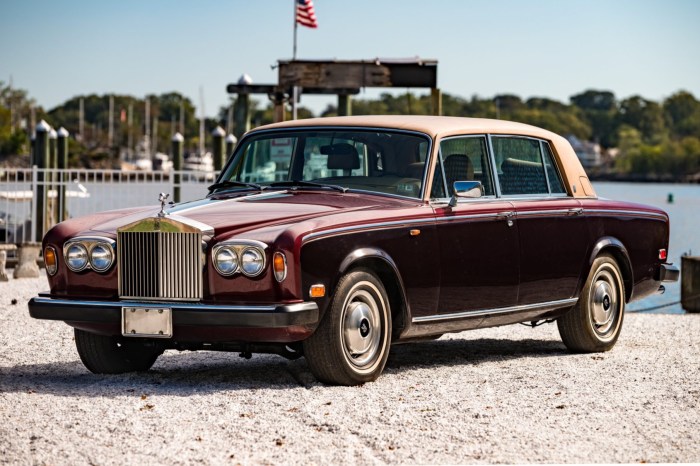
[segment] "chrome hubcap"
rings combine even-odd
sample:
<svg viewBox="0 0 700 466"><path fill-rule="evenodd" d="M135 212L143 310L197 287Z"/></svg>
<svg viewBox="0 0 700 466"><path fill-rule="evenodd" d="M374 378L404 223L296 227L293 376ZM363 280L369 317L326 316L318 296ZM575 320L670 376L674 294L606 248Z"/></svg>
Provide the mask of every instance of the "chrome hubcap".
<svg viewBox="0 0 700 466"><path fill-rule="evenodd" d="M368 290L360 288L358 284L350 294L345 304L342 333L345 351L348 358L354 365L362 367L373 361L379 349L381 340L381 319L376 297Z"/></svg>
<svg viewBox="0 0 700 466"><path fill-rule="evenodd" d="M620 300L618 283L616 275L614 272L606 268L600 270L596 276L592 289L591 304L591 313L595 331L601 335L607 334L615 325L618 319L620 308Z"/></svg>
<svg viewBox="0 0 700 466"><path fill-rule="evenodd" d="M613 292L612 288L609 283L603 281L599 281L594 289L593 304L593 315L596 325L601 326L609 323L612 317L613 302L611 296Z"/></svg>

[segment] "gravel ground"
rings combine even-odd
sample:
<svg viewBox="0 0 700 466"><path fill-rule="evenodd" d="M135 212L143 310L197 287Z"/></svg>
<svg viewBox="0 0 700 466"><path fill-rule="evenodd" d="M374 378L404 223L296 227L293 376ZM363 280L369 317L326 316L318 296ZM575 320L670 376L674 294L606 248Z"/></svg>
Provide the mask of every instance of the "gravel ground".
<svg viewBox="0 0 700 466"><path fill-rule="evenodd" d="M384 375L376 382L352 388L322 386L314 381L304 360L289 362L277 356L255 355L252 360L242 360L235 354L207 352L191 353L166 352L148 374L108 376L92 375L83 367L75 351L71 328L62 323L29 319L26 301L47 285L44 277L0 283L0 464L201 464L481 463L699 462L700 454L700 315L627 315L621 338L611 353L573 356L565 351L554 324L532 329L520 325L466 332L434 341L393 347Z"/></svg>

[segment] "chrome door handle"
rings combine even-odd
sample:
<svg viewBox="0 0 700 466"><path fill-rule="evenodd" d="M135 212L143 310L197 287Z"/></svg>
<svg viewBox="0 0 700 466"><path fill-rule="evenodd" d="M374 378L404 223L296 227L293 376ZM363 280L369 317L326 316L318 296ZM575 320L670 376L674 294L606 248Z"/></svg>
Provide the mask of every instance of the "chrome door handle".
<svg viewBox="0 0 700 466"><path fill-rule="evenodd" d="M515 214L513 211L508 211L504 212L500 212L496 214L499 219L503 219L507 220L507 223L508 227L512 227L514 223L513 218Z"/></svg>
<svg viewBox="0 0 700 466"><path fill-rule="evenodd" d="M572 208L568 210L569 215L578 216L576 215L581 215L583 212L583 208Z"/></svg>

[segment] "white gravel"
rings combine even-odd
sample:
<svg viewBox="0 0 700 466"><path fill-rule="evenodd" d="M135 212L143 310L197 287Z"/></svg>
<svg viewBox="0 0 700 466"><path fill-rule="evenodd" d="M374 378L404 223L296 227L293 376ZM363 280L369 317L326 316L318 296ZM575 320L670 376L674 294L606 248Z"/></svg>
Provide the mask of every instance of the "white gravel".
<svg viewBox="0 0 700 466"><path fill-rule="evenodd" d="M27 300L47 286L44 278L0 282L0 464L247 464L497 463L700 462L700 315L626 315L622 336L611 353L573 356L565 351L554 324L532 329L520 325L460 333L429 342L394 346L384 375L376 382L353 388L323 386L315 382L303 360L289 362L277 356L255 355L252 360L242 360L236 354L208 352L190 353L166 352L147 375L94 376L83 367L75 351L71 328L60 322L38 321L28 317Z"/></svg>

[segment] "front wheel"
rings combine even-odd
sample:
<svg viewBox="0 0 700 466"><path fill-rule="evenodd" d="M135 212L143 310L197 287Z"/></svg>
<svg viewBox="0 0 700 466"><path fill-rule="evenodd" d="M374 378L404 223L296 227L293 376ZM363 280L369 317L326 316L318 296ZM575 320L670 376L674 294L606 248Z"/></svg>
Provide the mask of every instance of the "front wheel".
<svg viewBox="0 0 700 466"><path fill-rule="evenodd" d="M615 259L611 256L605 254L596 258L593 263L589 275L576 305L567 313L557 320L559 332L565 345L569 350L577 352L602 352L610 350L615 344L619 336L624 318L625 298L624 284L620 270Z"/></svg>
<svg viewBox="0 0 700 466"><path fill-rule="evenodd" d="M342 385L355 385L374 380L380 375L386 363L391 341L391 315L389 302L383 283L368 269L357 269L345 275L340 279L330 305L316 331L311 337L304 341L304 354L312 372L317 379L323 382Z"/></svg>
<svg viewBox="0 0 700 466"><path fill-rule="evenodd" d="M118 374L122 373L146 371L151 368L163 350L160 346L153 343L139 340L129 340L112 336L99 335L76 329L74 331L76 347L81 360L88 370L97 374Z"/></svg>

